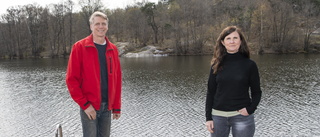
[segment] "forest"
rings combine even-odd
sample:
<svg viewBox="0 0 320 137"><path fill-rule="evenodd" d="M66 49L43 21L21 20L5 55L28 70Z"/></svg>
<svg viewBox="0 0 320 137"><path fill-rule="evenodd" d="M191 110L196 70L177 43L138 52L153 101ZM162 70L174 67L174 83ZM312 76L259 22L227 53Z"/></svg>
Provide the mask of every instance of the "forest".
<svg viewBox="0 0 320 137"><path fill-rule="evenodd" d="M108 9L102 4L101 0L65 0L64 2L48 5L43 7L36 4L20 5L9 7L6 12L0 16L0 58L37 58L48 57L55 58L62 57L67 58L74 43L90 34L89 21L89 16L95 11L101 11L107 14L109 19L109 29L106 36L114 43L123 42L129 42L129 49L133 51L136 49L149 45L153 45L160 49L172 49L171 55L205 55L213 53L213 46L221 30L227 26L234 25L240 27L246 36L252 54L264 54L275 53L279 54L288 53L320 53L320 0L206 0L160 0L156 3L145 1L129 5L124 8L112 9Z"/></svg>

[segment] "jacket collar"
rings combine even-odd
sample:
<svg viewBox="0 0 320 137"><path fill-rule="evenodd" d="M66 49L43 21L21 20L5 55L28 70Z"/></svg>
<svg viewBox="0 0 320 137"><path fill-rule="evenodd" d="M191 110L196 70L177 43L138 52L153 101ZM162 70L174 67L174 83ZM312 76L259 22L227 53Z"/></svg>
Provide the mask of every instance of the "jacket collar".
<svg viewBox="0 0 320 137"><path fill-rule="evenodd" d="M85 44L85 47L95 47L93 40L93 34L89 34L91 35L87 36ZM107 37L105 35L105 38L107 46L107 50L114 50L114 47L109 45L111 45L111 44Z"/></svg>

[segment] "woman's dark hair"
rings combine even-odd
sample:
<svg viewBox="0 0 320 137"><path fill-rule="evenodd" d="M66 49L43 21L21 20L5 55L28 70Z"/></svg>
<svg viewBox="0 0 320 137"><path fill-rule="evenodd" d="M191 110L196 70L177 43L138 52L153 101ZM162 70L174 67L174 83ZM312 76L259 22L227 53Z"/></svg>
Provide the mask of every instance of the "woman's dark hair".
<svg viewBox="0 0 320 137"><path fill-rule="evenodd" d="M238 32L239 36L240 36L241 44L238 52L248 58L250 58L250 52L248 47L247 42L240 28L238 28L235 26L228 26L221 32L218 38L214 47L214 51L212 60L211 61L211 65L213 65L212 69L214 70L213 72L215 75L218 71L222 70L222 63L224 58L227 53L227 51L225 47L222 43L222 42L225 38L225 37L234 32Z"/></svg>

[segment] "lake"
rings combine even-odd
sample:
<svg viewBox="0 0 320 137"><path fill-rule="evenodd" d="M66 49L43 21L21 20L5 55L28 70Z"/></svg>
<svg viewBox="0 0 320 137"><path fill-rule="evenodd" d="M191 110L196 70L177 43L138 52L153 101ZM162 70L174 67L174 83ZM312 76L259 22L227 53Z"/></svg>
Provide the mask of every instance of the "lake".
<svg viewBox="0 0 320 137"><path fill-rule="evenodd" d="M120 119L112 121L111 137L207 137L209 134L205 126L205 114L204 110L207 82L209 72L211 56L171 56L167 57L121 58L123 74L122 114ZM64 137L77 137L82 136L82 132L78 106L71 98L65 85L65 72L68 60L64 59L25 59L21 60L0 60L0 137L51 137L55 135L56 125L61 124ZM258 65L261 79L262 99L255 113L256 127L255 136L291 136L320 136L320 55L312 54L289 54L287 55L253 55L252 58Z"/></svg>

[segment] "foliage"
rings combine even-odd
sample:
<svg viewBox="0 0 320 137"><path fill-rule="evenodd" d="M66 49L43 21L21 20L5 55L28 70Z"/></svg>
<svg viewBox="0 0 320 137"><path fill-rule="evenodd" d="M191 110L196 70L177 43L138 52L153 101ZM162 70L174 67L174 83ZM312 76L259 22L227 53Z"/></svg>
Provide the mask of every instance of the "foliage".
<svg viewBox="0 0 320 137"><path fill-rule="evenodd" d="M52 57L67 56L73 43L91 33L88 20L90 15L97 10L107 13L109 20L109 30L107 35L114 42L130 42L133 48L153 44L163 49L168 48L173 49L175 55L194 55L211 54L215 40L223 28L230 25L240 26L246 35L253 53L279 53L298 52L302 51L307 52L313 52L311 45L320 45L311 37L318 36L312 32L320 28L320 0L242 0L240 3L236 0L170 0L166 2L151 3L147 2L138 2L134 5L130 5L123 9L107 9L101 4L101 0L81 0L77 3L69 0L64 3L53 4L43 7L36 5L27 5L10 7L5 14L1 15L0 24L0 56L11 58L38 57L48 56ZM75 12L73 7L77 4L80 5L80 11Z"/></svg>

